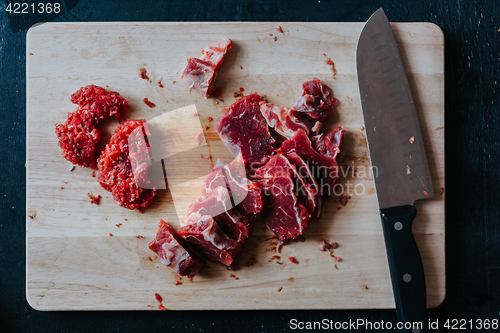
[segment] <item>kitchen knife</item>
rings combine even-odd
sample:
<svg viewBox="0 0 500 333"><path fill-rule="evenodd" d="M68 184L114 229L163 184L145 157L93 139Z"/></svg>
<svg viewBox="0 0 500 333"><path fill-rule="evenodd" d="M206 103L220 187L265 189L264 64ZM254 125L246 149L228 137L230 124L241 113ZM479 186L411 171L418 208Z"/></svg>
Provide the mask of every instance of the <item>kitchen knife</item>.
<svg viewBox="0 0 500 333"><path fill-rule="evenodd" d="M433 197L434 193L422 137L412 95L399 50L389 22L381 7L367 21L359 37L356 54L357 75L362 109L375 185L381 217L396 307L398 321L408 323L422 322L422 329L414 328L400 330L404 332L424 332L427 325L425 319L426 297L425 280L421 258L411 230L412 222L417 214L413 204L416 200Z"/></svg>

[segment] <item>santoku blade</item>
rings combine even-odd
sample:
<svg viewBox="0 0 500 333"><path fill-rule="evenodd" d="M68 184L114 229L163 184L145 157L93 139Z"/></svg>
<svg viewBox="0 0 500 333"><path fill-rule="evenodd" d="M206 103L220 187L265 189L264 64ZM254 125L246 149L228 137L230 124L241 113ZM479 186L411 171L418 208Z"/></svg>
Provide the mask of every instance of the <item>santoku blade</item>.
<svg viewBox="0 0 500 333"><path fill-rule="evenodd" d="M423 141L415 108L410 88L401 57L390 24L383 10L379 9L367 22L358 40L356 55L358 81L367 138L378 200L380 209L413 204L415 200L432 197L434 193Z"/></svg>

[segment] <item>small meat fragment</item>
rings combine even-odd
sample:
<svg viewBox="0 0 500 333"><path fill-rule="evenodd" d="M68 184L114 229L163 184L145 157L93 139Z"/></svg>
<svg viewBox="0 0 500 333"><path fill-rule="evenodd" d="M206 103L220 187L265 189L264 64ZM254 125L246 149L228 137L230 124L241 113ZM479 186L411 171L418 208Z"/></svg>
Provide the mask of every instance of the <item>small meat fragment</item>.
<svg viewBox="0 0 500 333"><path fill-rule="evenodd" d="M155 299L160 303L161 303L163 299L162 298L158 293L153 294L155 295Z"/></svg>
<svg viewBox="0 0 500 333"><path fill-rule="evenodd" d="M291 256L289 257L289 261L295 264L298 264L298 262L295 257Z"/></svg>
<svg viewBox="0 0 500 333"><path fill-rule="evenodd" d="M161 220L159 226L155 239L149 244L149 247L153 252L157 253L162 263L180 275L190 278L195 276L204 263L199 257L186 247L184 240L177 236L172 228L163 220ZM155 296L160 303L162 300L156 293Z"/></svg>
<svg viewBox="0 0 500 333"><path fill-rule="evenodd" d="M178 235L184 239L207 258L212 261L218 261L229 267L234 260L236 254L241 251L241 247L238 242L228 237L218 226L214 219L209 216L196 216L193 214L188 221L188 224L183 227L178 231Z"/></svg>
<svg viewBox="0 0 500 333"><path fill-rule="evenodd" d="M148 100L148 98L144 98L143 101L148 107L153 108L157 105L156 104Z"/></svg>
<svg viewBox="0 0 500 333"><path fill-rule="evenodd" d="M333 188L338 176L338 166L336 161L331 157L319 153L311 147L311 142L304 131L299 130L292 139L289 139L282 143L279 151L288 157L291 153L295 153L301 157L311 168L312 174L316 176L320 190L320 195L329 196L333 193Z"/></svg>
<svg viewBox="0 0 500 333"><path fill-rule="evenodd" d="M271 135L265 120L261 115L259 104L261 97L255 93L239 99L225 111L224 115L215 122L214 126L221 139L231 153L236 157L247 167L252 169L261 165L268 161L274 152L273 144L276 142Z"/></svg>
<svg viewBox="0 0 500 333"><path fill-rule="evenodd" d="M206 215L211 216L217 223L220 228L231 238L241 243L242 243L249 237L253 230L253 227L248 218L243 216L235 209L232 206L231 200L229 192L225 186L220 186L205 194L188 208L188 217L192 214L197 214L201 216Z"/></svg>
<svg viewBox="0 0 500 333"><path fill-rule="evenodd" d="M302 129L309 135L312 125L309 121L305 120L299 120L297 117L297 111L291 108L283 107L263 101L259 102L260 110L267 123L269 127L274 128L278 133L287 138L292 138L298 129Z"/></svg>
<svg viewBox="0 0 500 333"><path fill-rule="evenodd" d="M130 209L137 209L141 210L151 204L156 193L156 187L151 184L148 178L148 172L147 165L151 163L152 157L150 150L149 143L144 139L145 133L149 133L147 130L147 124L145 120L129 120L118 127L104 150L98 160L98 165L99 173L98 180L101 186L108 191L112 192L115 202L121 206Z"/></svg>
<svg viewBox="0 0 500 333"><path fill-rule="evenodd" d="M91 203L94 204L99 205L101 196L99 195L93 195L91 191L90 193L86 194L88 195L89 199L91 199Z"/></svg>
<svg viewBox="0 0 500 333"><path fill-rule="evenodd" d="M139 77L142 79L149 80L149 78L147 74L147 72L145 68L141 68L140 70Z"/></svg>
<svg viewBox="0 0 500 333"><path fill-rule="evenodd" d="M159 310L166 311L167 309L162 305L164 304L160 304L158 307Z"/></svg>
<svg viewBox="0 0 500 333"><path fill-rule="evenodd" d="M181 78L183 82L206 97L210 95L211 90L223 60L227 52L232 46L232 41L228 38L224 39L214 46L210 46L204 49L200 58L189 58L187 66L181 75Z"/></svg>
<svg viewBox="0 0 500 333"><path fill-rule="evenodd" d="M96 127L103 119L115 116L122 122L129 103L115 91L107 91L103 88L94 85L90 85L81 88L71 96L71 102L78 105L75 111L68 114L68 118L65 124L56 124L56 134L59 140L59 145L63 150L62 156L72 163L96 169L96 162L98 155L97 145L101 138L102 131Z"/></svg>
<svg viewBox="0 0 500 333"><path fill-rule="evenodd" d="M303 89L302 96L298 98L294 105L294 109L301 113L303 113L313 119L322 122L326 122L333 116L334 110L334 106L337 102L337 98L330 98L331 89L315 77L313 80L303 83L302 88Z"/></svg>
<svg viewBox="0 0 500 333"><path fill-rule="evenodd" d="M267 227L275 233L282 245L285 240L302 235L311 215L303 203L299 200L295 194L294 185L291 175L287 172L283 172L281 171L275 174L269 173L260 181L264 188L265 188L268 202L264 220Z"/></svg>
<svg viewBox="0 0 500 333"><path fill-rule="evenodd" d="M344 133L346 130L342 127L338 125L332 132L325 134L324 133L311 137L312 147L318 152L324 155L335 159L340 152L340 147L342 143Z"/></svg>
<svg viewBox="0 0 500 333"><path fill-rule="evenodd" d="M331 249L332 247L332 245L324 240L325 239L323 239L319 241L318 246L320 251L327 251Z"/></svg>

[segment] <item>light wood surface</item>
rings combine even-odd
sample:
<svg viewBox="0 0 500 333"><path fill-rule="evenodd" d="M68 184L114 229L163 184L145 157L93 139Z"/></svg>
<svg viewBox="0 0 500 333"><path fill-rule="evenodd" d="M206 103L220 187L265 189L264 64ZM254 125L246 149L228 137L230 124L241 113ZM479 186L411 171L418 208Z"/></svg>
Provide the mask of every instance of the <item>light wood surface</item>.
<svg viewBox="0 0 500 333"><path fill-rule="evenodd" d="M394 303L381 226L372 178L366 173L369 163L355 72L355 47L363 23L285 23L46 23L30 28L27 38L27 298L31 306L40 310L76 310L157 309L154 293L159 292L167 309L305 309L394 308ZM329 85L339 101L330 127L341 125L348 129L339 159L341 166L351 168L339 183L351 191L351 198L345 208L336 200L324 203L321 219L311 222L305 234L306 242L292 242L282 249L280 264L269 259L275 254L269 251L272 233L261 224L257 224L254 234L245 245L238 271L231 271L213 262L190 282L184 277L181 285L173 285L178 277L164 266L147 246L154 236L161 217L178 229L179 223L170 191L159 190L155 202L142 213L121 208L114 203L111 194L100 187L88 168L77 167L70 172L71 164L62 157L54 130L54 124L64 122L68 113L76 109L68 97L83 85L95 84L118 92L131 103L126 117L151 119L165 112L195 104L202 124L210 126L205 135L209 143L218 141L218 137L207 117L217 119L234 100L233 93L243 86L245 94L256 91L266 96L269 102L291 107L300 92L301 82L317 77ZM436 307L445 297L444 189L444 111L443 34L437 26L424 23L392 24L409 79L425 142L436 194L434 198L416 203L418 214L413 227L423 260L427 285L428 307ZM214 87L222 87L222 97L205 99L180 82L180 73L185 68L187 58L200 55L202 48L226 37L231 38L235 44L227 56ZM317 249L319 239L338 242L339 246L334 253L342 259L335 270L333 258ZM103 123L105 144L117 124L116 119ZM201 192L201 188L186 187L186 205ZM334 62L338 73L333 80L323 52ZM102 196L100 205L92 205L87 196L88 191ZM139 68L146 68L152 83L139 78ZM157 105L152 110L141 101L146 97ZM288 256L294 256L299 264L290 263ZM277 32L276 25L283 26L283 33ZM160 88L156 83L160 78L165 88ZM356 175L352 174L352 166L358 169ZM239 279L229 277L233 272Z"/></svg>

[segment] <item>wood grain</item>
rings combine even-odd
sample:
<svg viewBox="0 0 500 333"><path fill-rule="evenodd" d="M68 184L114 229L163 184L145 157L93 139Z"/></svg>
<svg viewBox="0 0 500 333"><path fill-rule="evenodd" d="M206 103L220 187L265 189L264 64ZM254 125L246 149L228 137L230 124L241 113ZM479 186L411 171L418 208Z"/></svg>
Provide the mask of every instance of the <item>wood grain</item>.
<svg viewBox="0 0 500 333"><path fill-rule="evenodd" d="M27 42L27 298L32 307L41 310L78 310L148 309L157 308L153 293L160 292L168 309L304 309L393 308L394 304L382 233L372 179L367 173L360 175L369 165L356 79L354 53L362 23L285 23L47 23L29 29ZM202 124L210 127L205 135L209 143L219 140L208 116L217 119L234 100L233 93L243 86L246 94L257 90L271 102L290 107L300 92L300 83L317 76L329 85L340 102L330 127L341 125L349 129L339 159L345 173L339 183L346 189L364 189L364 193L354 194L345 207L335 200L325 203L322 218L312 222L305 234L306 242L293 242L282 249L280 264L269 260L274 253L269 251L271 233L260 223L246 246L240 261L241 270L233 272L213 263L190 282L185 278L182 285L173 285L178 277L167 269L146 246L153 239L160 217L179 226L176 209L169 191L159 191L155 201L143 214L121 208L114 203L111 194L101 188L89 169L78 167L70 172L70 163L62 158L53 125L65 121L67 113L75 109L68 97L81 86L95 84L117 91L131 102L127 117L151 119L167 111L195 104ZM418 215L414 223L414 230L424 263L429 307L436 307L445 297L444 237L444 196L440 193L444 184L444 102L443 37L439 28L431 23L392 24L410 82L424 138L436 196L416 204ZM235 42L223 65L215 86L223 87L221 98L204 99L178 81L188 57L199 55L203 47L225 37ZM328 253L318 251L317 241L324 238L340 244L334 254L342 258L337 269ZM118 124L114 119L103 124L104 143ZM90 204L86 194L91 191L103 197L99 206ZM338 72L333 80L323 53L334 61ZM146 68L152 82L139 79L139 68ZM146 97L157 105L152 110L141 101ZM288 256L295 256L299 262L296 266L288 261ZM278 33L276 25L282 25L284 33ZM160 88L156 83L160 78L165 88ZM238 276L238 281L230 277L231 272Z"/></svg>

